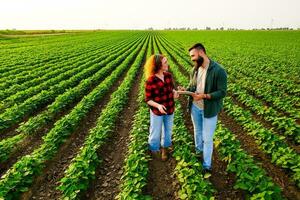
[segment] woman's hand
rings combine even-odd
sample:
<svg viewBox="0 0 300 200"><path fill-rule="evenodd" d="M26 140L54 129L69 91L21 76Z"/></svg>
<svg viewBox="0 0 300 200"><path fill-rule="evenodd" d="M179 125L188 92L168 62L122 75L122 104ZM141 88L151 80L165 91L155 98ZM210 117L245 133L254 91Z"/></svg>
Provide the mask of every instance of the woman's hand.
<svg viewBox="0 0 300 200"><path fill-rule="evenodd" d="M160 104L157 106L157 108L160 112L160 113L164 114L168 114L166 112L166 107L164 105Z"/></svg>
<svg viewBox="0 0 300 200"><path fill-rule="evenodd" d="M161 104L154 102L156 101L150 100L146 103L149 105L157 108L160 112L160 113L165 114L167 114L166 111L167 110L165 106Z"/></svg>
<svg viewBox="0 0 300 200"><path fill-rule="evenodd" d="M175 90L173 90L173 96L175 99L179 98L179 93Z"/></svg>
<svg viewBox="0 0 300 200"><path fill-rule="evenodd" d="M178 91L186 91L186 89L184 87L180 86L177 87Z"/></svg>

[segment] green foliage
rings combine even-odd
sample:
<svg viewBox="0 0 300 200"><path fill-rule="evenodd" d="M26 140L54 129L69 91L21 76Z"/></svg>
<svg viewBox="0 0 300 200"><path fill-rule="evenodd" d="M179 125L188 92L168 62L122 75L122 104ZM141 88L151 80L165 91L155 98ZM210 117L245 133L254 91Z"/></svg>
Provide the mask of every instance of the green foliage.
<svg viewBox="0 0 300 200"><path fill-rule="evenodd" d="M86 190L88 186L90 180L95 177L95 173L96 167L100 164L101 160L97 154L97 150L105 143L107 138L113 129L115 125L119 112L123 109L126 104L129 97L129 93L131 88L133 84L138 71L142 63L144 56L144 52L146 51L147 41L146 41L143 48L140 53L140 48L138 48L121 64L125 67L129 65L132 60L136 58L136 60L128 72L126 77L122 83L117 90L112 94L109 102L103 110L100 115L97 121L97 125L91 130L84 144L77 155L72 161L65 173L65 175L60 181L61 183L58 189L62 191L65 199L77 199L80 192ZM124 71L124 68L118 68L119 69ZM112 73L111 76L115 76Z"/></svg>
<svg viewBox="0 0 300 200"><path fill-rule="evenodd" d="M31 154L23 157L14 164L2 177L0 184L0 197L7 199L12 198L18 194L27 190L32 183L34 177L39 174L44 167L44 163L52 158L69 135L79 126L81 121L84 117L103 96L107 94L114 83L129 66L130 61L134 60L136 55L139 51L139 47L135 49L124 61L119 67L115 70L90 93L81 100L71 111L68 115L66 115L55 123L54 127L43 138L44 143ZM84 190L84 184L79 186ZM91 158L96 158L94 154ZM140 47L144 43L140 43Z"/></svg>

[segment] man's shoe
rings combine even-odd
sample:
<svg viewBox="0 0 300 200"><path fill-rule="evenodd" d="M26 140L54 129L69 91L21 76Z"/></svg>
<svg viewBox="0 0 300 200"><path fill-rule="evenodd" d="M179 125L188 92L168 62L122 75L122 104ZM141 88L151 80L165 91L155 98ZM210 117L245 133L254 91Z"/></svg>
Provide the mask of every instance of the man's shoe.
<svg viewBox="0 0 300 200"><path fill-rule="evenodd" d="M162 157L162 161L166 161L168 158L168 154L167 156L168 153L166 148L162 148L161 151L162 155L161 159Z"/></svg>
<svg viewBox="0 0 300 200"><path fill-rule="evenodd" d="M173 145L171 145L171 146L167 148L167 150L169 154L172 153L173 153L174 149Z"/></svg>
<svg viewBox="0 0 300 200"><path fill-rule="evenodd" d="M202 173L203 171L203 175L210 174L212 174L212 169L210 168L203 168Z"/></svg>

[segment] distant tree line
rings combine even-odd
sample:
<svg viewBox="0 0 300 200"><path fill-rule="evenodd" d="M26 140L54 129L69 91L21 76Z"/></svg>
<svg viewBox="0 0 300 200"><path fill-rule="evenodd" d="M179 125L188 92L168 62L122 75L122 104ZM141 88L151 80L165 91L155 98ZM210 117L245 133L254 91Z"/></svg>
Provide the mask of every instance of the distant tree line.
<svg viewBox="0 0 300 200"><path fill-rule="evenodd" d="M220 31L225 30L248 30L250 29L229 28L231 27L227 28L222 27L216 28L207 27L203 29L197 28L184 27L178 28L174 28L168 27L170 28L166 28L163 30L222 30ZM277 27L279 28L254 28L250 30L299 30L300 30L300 28L281 27ZM153 30L155 29L151 27L146 30Z"/></svg>

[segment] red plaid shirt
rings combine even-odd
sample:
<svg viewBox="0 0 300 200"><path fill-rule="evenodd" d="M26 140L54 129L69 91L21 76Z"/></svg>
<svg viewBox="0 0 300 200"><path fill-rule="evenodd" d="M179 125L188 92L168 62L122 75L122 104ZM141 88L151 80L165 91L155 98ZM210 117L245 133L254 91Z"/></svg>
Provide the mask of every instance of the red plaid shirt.
<svg viewBox="0 0 300 200"><path fill-rule="evenodd" d="M174 84L172 75L168 72L164 72L164 83L161 79L154 75L150 76L146 82L145 89L145 101L147 102L150 100L156 101L155 102L163 105L166 107L166 111L168 115L173 114L174 110L175 110L175 106L173 94ZM159 115L163 115L157 108L150 106L150 108L154 114Z"/></svg>

